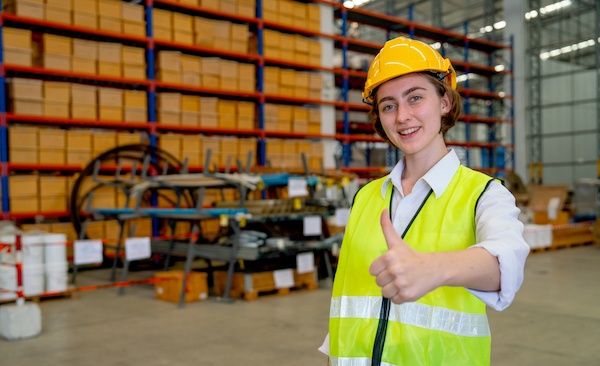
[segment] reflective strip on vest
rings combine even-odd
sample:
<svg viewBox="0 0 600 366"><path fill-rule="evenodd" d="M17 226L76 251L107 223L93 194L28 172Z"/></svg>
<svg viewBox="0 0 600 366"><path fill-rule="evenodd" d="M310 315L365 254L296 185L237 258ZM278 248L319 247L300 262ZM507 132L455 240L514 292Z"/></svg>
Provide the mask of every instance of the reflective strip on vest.
<svg viewBox="0 0 600 366"><path fill-rule="evenodd" d="M436 331L441 331L460 336L475 337L487 337L491 336L486 314L474 314L464 313L449 309L413 302L391 306L389 320L404 324ZM381 306L382 298L378 297L344 296L331 299L330 318L355 318L378 319Z"/></svg>
<svg viewBox="0 0 600 366"><path fill-rule="evenodd" d="M371 366L372 362L371 358L354 358L334 357L330 357L330 365L333 366ZM381 362L380 366L396 366L385 362Z"/></svg>

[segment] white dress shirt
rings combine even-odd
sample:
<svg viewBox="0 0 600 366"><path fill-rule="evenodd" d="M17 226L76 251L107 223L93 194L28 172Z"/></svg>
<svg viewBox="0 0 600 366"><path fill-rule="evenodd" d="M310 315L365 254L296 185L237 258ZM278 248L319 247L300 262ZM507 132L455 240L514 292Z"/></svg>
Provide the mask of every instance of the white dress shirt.
<svg viewBox="0 0 600 366"><path fill-rule="evenodd" d="M487 305L494 309L499 311L508 307L513 300L523 281L524 266L530 248L523 238L524 225L518 220L520 210L516 207L514 196L499 182L493 181L482 195L477 204L476 211L476 244L471 247L481 247L485 249L498 259L500 267L501 279L500 291L494 292L489 292L467 289ZM405 166L404 159L401 159L393 169L383 185L382 190L383 198L389 184L393 185L394 192L391 206L392 221L397 233L403 233L431 189L436 198L443 194L460 165L460 161L454 150L450 149L448 153L421 178L417 181L409 195L404 195L401 183L402 174ZM319 350L328 355L329 347L329 334Z"/></svg>

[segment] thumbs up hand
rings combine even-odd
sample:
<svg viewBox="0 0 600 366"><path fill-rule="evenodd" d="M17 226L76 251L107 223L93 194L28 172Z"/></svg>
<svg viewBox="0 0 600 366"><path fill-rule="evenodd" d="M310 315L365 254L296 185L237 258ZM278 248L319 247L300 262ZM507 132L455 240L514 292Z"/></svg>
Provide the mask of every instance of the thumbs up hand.
<svg viewBox="0 0 600 366"><path fill-rule="evenodd" d="M380 223L387 243L388 251L374 260L371 265L369 271L371 275L376 276L376 284L382 288L382 295L397 304L417 300L441 285L442 280L438 268L436 253L425 253L419 252L410 247L398 234L389 218L388 210L386 209L381 214Z"/></svg>

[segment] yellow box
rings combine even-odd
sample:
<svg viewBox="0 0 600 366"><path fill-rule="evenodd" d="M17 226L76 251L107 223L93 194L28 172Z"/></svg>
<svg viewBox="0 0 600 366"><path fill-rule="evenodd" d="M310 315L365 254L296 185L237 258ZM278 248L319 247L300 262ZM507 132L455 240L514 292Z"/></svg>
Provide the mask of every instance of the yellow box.
<svg viewBox="0 0 600 366"><path fill-rule="evenodd" d="M8 13L15 14L20 16L38 19L43 20L44 18L45 4L27 1L14 1L16 2L11 2L4 5L4 11Z"/></svg>
<svg viewBox="0 0 600 366"><path fill-rule="evenodd" d="M112 17L106 16L99 16L98 21L98 29L106 31L118 33L122 33L123 30L122 25L122 20L119 18Z"/></svg>
<svg viewBox="0 0 600 366"><path fill-rule="evenodd" d="M71 103L71 118L76 119L85 119L96 120L98 111L97 104L83 104Z"/></svg>
<svg viewBox="0 0 600 366"><path fill-rule="evenodd" d="M72 24L73 20L72 21L71 10L58 7L51 6L46 3L45 12L45 20L52 22L60 23L65 24Z"/></svg>
<svg viewBox="0 0 600 366"><path fill-rule="evenodd" d="M122 50L123 46L119 43L103 42L98 42L97 46L98 48L98 61L105 61L109 62L118 63L122 62Z"/></svg>
<svg viewBox="0 0 600 366"><path fill-rule="evenodd" d="M40 128L38 132L39 140L39 148L59 148L64 149L66 145L66 131L61 129L55 128Z"/></svg>
<svg viewBox="0 0 600 366"><path fill-rule="evenodd" d="M200 117L199 126L202 127L207 127L209 128L214 127L218 127L218 115L215 113L205 112L201 111L203 112L200 112Z"/></svg>
<svg viewBox="0 0 600 366"><path fill-rule="evenodd" d="M100 106L115 106L122 107L123 105L124 93L122 89L116 89L112 88L100 87L97 94L98 96L98 102Z"/></svg>
<svg viewBox="0 0 600 366"><path fill-rule="evenodd" d="M137 36L141 37L145 37L146 35L146 26L145 22L136 22L127 20L123 20L122 23L123 33L125 34Z"/></svg>
<svg viewBox="0 0 600 366"><path fill-rule="evenodd" d="M136 65L121 64L122 68L122 76L125 78L130 79L145 80L146 78L146 66Z"/></svg>
<svg viewBox="0 0 600 366"><path fill-rule="evenodd" d="M148 119L147 115L147 111L145 107L124 107L124 115L123 120L129 122L146 122Z"/></svg>
<svg viewBox="0 0 600 366"><path fill-rule="evenodd" d="M173 42L183 44L189 45L193 45L194 43L194 36L193 32L184 31L180 30L174 30L172 35L173 37Z"/></svg>
<svg viewBox="0 0 600 366"><path fill-rule="evenodd" d="M91 161L92 157L92 152L87 150L70 150L70 149L66 151L66 163L69 165L77 165L81 166L86 165Z"/></svg>
<svg viewBox="0 0 600 366"><path fill-rule="evenodd" d="M180 115L180 124L183 126L188 126L197 127L199 124L199 112L189 111L182 111Z"/></svg>
<svg viewBox="0 0 600 366"><path fill-rule="evenodd" d="M73 8L72 8L74 12L83 12L93 14L98 14L98 1L96 0L74 0L73 3Z"/></svg>
<svg viewBox="0 0 600 366"><path fill-rule="evenodd" d="M245 91L254 92L255 90L256 81L255 80L247 79L238 79L237 86L237 90L240 91Z"/></svg>
<svg viewBox="0 0 600 366"><path fill-rule="evenodd" d="M177 13L171 13L173 29L187 32L192 33L193 31L193 18L191 15L175 12Z"/></svg>
<svg viewBox="0 0 600 366"><path fill-rule="evenodd" d="M72 83L70 84L71 90L71 102L77 104L95 104L97 101L97 93L98 87L73 83Z"/></svg>
<svg viewBox="0 0 600 366"><path fill-rule="evenodd" d="M116 132L96 132L92 134L92 145L94 151L105 151L111 149L115 147L117 143L116 136Z"/></svg>
<svg viewBox="0 0 600 366"><path fill-rule="evenodd" d="M98 74L101 75L117 77L122 77L122 71L123 73L122 67L122 63L118 62L98 61Z"/></svg>
<svg viewBox="0 0 600 366"><path fill-rule="evenodd" d="M8 177L9 190L8 191L9 197L36 196L39 188L39 181L37 175L12 175Z"/></svg>
<svg viewBox="0 0 600 366"><path fill-rule="evenodd" d="M39 212L62 212L67 211L67 198L66 194L61 196L45 196L39 198Z"/></svg>
<svg viewBox="0 0 600 366"><path fill-rule="evenodd" d="M38 160L39 164L54 164L52 165L60 164L58 165L66 164L66 155L65 151L64 146L61 148L39 148L39 155Z"/></svg>
<svg viewBox="0 0 600 366"><path fill-rule="evenodd" d="M124 104L125 107L140 107L147 108L147 94L145 91L133 90L125 90L123 94Z"/></svg>
<svg viewBox="0 0 600 366"><path fill-rule="evenodd" d="M188 277L185 289L183 287L184 271L178 270L173 270L169 271L156 273L155 277L165 280L157 283L155 283L155 295L157 299L178 303L179 302L182 291L184 291L184 301L187 302L207 300L208 296L207 273L191 271Z"/></svg>
<svg viewBox="0 0 600 366"><path fill-rule="evenodd" d="M97 7L98 9L98 13L105 17L110 17L120 19L122 15L121 12L121 1L111 0L98 0Z"/></svg>
<svg viewBox="0 0 600 366"><path fill-rule="evenodd" d="M41 175L43 176L39 176L39 196L50 196L54 195L59 196L65 196L67 193L67 178L63 176L45 176Z"/></svg>
<svg viewBox="0 0 600 366"><path fill-rule="evenodd" d="M32 196L28 197L15 197L11 198L10 203L10 213L35 213L39 212L39 201L37 196Z"/></svg>
<svg viewBox="0 0 600 366"><path fill-rule="evenodd" d="M77 57L73 57L71 60L72 64L71 66L73 72L82 73L94 74L94 75L98 73L97 66L97 60Z"/></svg>
<svg viewBox="0 0 600 366"><path fill-rule="evenodd" d="M181 138L181 143L182 151L188 153L194 153L201 152L202 150L202 138L201 136L193 135L183 135Z"/></svg>
<svg viewBox="0 0 600 366"><path fill-rule="evenodd" d="M220 74L221 78L238 78L239 74L239 63L234 61L226 60L221 60L220 67Z"/></svg>
<svg viewBox="0 0 600 366"><path fill-rule="evenodd" d="M153 8L152 11L153 23L154 25L169 29L173 29L173 12L161 9Z"/></svg>
<svg viewBox="0 0 600 366"><path fill-rule="evenodd" d="M156 25L154 25L153 28L153 38L159 40L169 41L173 41L173 32L172 28L168 28Z"/></svg>
<svg viewBox="0 0 600 366"><path fill-rule="evenodd" d="M247 5L242 3L238 3L237 6L236 13L239 15L247 17L254 18L256 13L256 7L251 5Z"/></svg>
<svg viewBox="0 0 600 366"><path fill-rule="evenodd" d="M72 52L74 57L86 59L97 60L98 58L98 42L90 40L78 39L76 38L72 40Z"/></svg>
<svg viewBox="0 0 600 366"><path fill-rule="evenodd" d="M14 99L43 99L43 81L41 80L18 78L12 78L8 84L9 87L10 97Z"/></svg>
<svg viewBox="0 0 600 366"><path fill-rule="evenodd" d="M200 73L202 71L202 67L201 58L198 56L189 55L185 54L182 54L180 58L180 68L182 72L188 71Z"/></svg>
<svg viewBox="0 0 600 366"><path fill-rule="evenodd" d="M145 52L144 48L127 46L123 45L121 49L122 54L121 59L124 64L145 66L146 64Z"/></svg>
<svg viewBox="0 0 600 366"><path fill-rule="evenodd" d="M157 112L157 121L164 125L181 125L181 111L165 110L162 109Z"/></svg>
<svg viewBox="0 0 600 366"><path fill-rule="evenodd" d="M72 67L71 62L71 56L66 55L52 54L45 53L40 55L36 60L34 60L35 64L41 67L48 69L67 71L71 71Z"/></svg>
<svg viewBox="0 0 600 366"><path fill-rule="evenodd" d="M73 0L46 0L44 1L47 7L50 6L57 7L63 9L72 10L73 6Z"/></svg>
<svg viewBox="0 0 600 366"><path fill-rule="evenodd" d="M157 93L157 108L160 110L165 110L178 111L181 109L182 101L182 95L179 93Z"/></svg>
<svg viewBox="0 0 600 366"><path fill-rule="evenodd" d="M4 27L3 30L3 47L11 47L28 49L32 48L32 30L20 29L16 28Z"/></svg>
<svg viewBox="0 0 600 366"><path fill-rule="evenodd" d="M9 147L9 163L32 164L38 164L38 148L29 148Z"/></svg>
<svg viewBox="0 0 600 366"><path fill-rule="evenodd" d="M70 107L68 102L59 102L47 100L43 100L43 115L49 117L70 118Z"/></svg>
<svg viewBox="0 0 600 366"><path fill-rule="evenodd" d="M33 149L38 147L39 143L38 133L39 129L37 127L21 126L10 126L8 129L8 137L9 147L20 148L29 148Z"/></svg>
<svg viewBox="0 0 600 366"><path fill-rule="evenodd" d="M236 125L238 129L247 130L251 130L255 128L255 119L254 117L242 116L238 116L237 119L237 123Z"/></svg>
<svg viewBox="0 0 600 366"><path fill-rule="evenodd" d="M5 46L3 50L4 54L4 60L5 64L25 66L31 67L33 64L32 50L28 49L24 49Z"/></svg>
<svg viewBox="0 0 600 366"><path fill-rule="evenodd" d="M173 134L163 134L159 136L158 146L163 149L173 154L174 156L179 157L181 154L181 136Z"/></svg>
<svg viewBox="0 0 600 366"><path fill-rule="evenodd" d="M233 115L223 114L219 114L218 117L218 124L219 128L231 129L235 129L236 127L236 117Z"/></svg>
<svg viewBox="0 0 600 366"><path fill-rule="evenodd" d="M121 133L117 132L117 145L119 146L131 144L138 144L142 142L142 139L140 134L134 133Z"/></svg>
<svg viewBox="0 0 600 366"><path fill-rule="evenodd" d="M228 90L237 91L238 84L238 80L237 78L227 77L221 77L220 80L219 88L224 90Z"/></svg>
<svg viewBox="0 0 600 366"><path fill-rule="evenodd" d="M98 18L97 14L90 13L84 12L77 12L75 11L72 13L73 25L85 27L94 29L98 29Z"/></svg>
<svg viewBox="0 0 600 366"><path fill-rule="evenodd" d="M179 51L159 51L157 59L157 68L164 70L168 70L180 72L181 68L181 63L182 53Z"/></svg>
<svg viewBox="0 0 600 366"><path fill-rule="evenodd" d="M84 151L92 151L92 135L90 131L84 130L66 130L67 151L71 150Z"/></svg>
<svg viewBox="0 0 600 366"><path fill-rule="evenodd" d="M179 71L165 70L158 70L156 73L156 80L161 82L170 83L174 83L176 84L181 83L181 74Z"/></svg>
<svg viewBox="0 0 600 366"><path fill-rule="evenodd" d="M100 104L98 113L99 115L99 120L114 121L122 121L123 119L123 107L121 106L109 106L101 105Z"/></svg>
<svg viewBox="0 0 600 366"><path fill-rule="evenodd" d="M42 100L35 99L20 99L16 100L11 100L11 106L10 111L14 114L24 115L28 115L43 116L43 107Z"/></svg>
<svg viewBox="0 0 600 366"><path fill-rule="evenodd" d="M140 22L144 23L145 19L144 15L145 13L145 9L144 5L124 2L120 2L121 4L121 17L125 20L133 22Z"/></svg>
<svg viewBox="0 0 600 366"><path fill-rule="evenodd" d="M237 104L237 115L242 116L250 117L254 118L256 109L256 107L254 103L250 102L239 101Z"/></svg>
<svg viewBox="0 0 600 366"><path fill-rule="evenodd" d="M181 83L186 85L201 86L202 84L201 78L201 74L199 72L183 71L182 70L181 77Z"/></svg>
<svg viewBox="0 0 600 366"><path fill-rule="evenodd" d="M200 98L199 96L191 95L182 95L181 98L181 105L180 109L183 111L199 112L200 110Z"/></svg>

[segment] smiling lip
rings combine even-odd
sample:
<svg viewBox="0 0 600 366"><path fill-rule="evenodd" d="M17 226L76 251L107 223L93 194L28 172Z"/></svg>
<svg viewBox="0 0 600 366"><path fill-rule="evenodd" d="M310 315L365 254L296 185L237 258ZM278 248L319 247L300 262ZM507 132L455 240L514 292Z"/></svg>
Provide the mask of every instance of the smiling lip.
<svg viewBox="0 0 600 366"><path fill-rule="evenodd" d="M408 137L412 135L421 128L417 127L412 127L414 128L410 128L399 131L400 136L404 137Z"/></svg>

